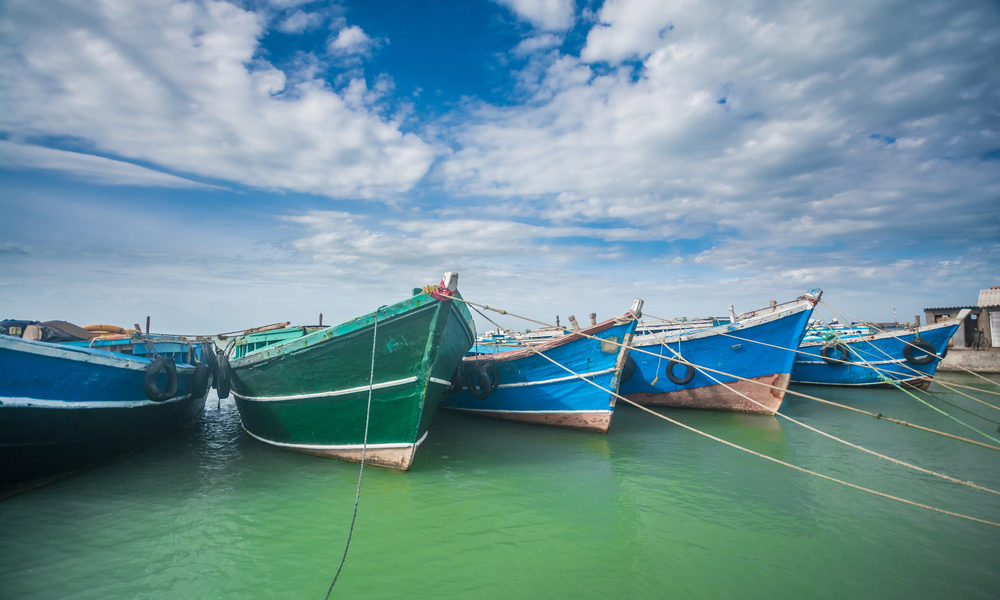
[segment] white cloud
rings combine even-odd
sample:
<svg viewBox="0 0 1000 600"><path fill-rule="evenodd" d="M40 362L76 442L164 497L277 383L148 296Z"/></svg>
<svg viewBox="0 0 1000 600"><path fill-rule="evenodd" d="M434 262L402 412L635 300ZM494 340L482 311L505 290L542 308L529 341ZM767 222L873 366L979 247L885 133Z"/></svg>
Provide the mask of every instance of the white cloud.
<svg viewBox="0 0 1000 600"><path fill-rule="evenodd" d="M0 163L5 168L38 169L50 170L70 174L76 177L107 185L130 185L135 186L209 188L214 187L187 179L125 162L87 154L52 149L39 146L21 144L0 140Z"/></svg>
<svg viewBox="0 0 1000 600"><path fill-rule="evenodd" d="M263 32L261 17L224 2L182 3L163 0L154 4L111 1L98 4L9 2L0 21L0 60L6 67L0 86L5 108L0 115L0 127L12 137L28 141L51 136L77 138L102 153L163 166L167 169L269 189L283 189L340 197L378 197L406 192L424 175L434 157L432 147L368 109L348 104L324 82L296 72L292 78L255 55Z"/></svg>
<svg viewBox="0 0 1000 600"><path fill-rule="evenodd" d="M371 44L371 40L367 34L358 26L349 26L340 30L335 37L331 38L328 47L331 52L353 53L355 54L367 52Z"/></svg>
<svg viewBox="0 0 1000 600"><path fill-rule="evenodd" d="M277 26L278 30L284 33L295 34L314 29L320 25L324 20L324 16L320 13L308 12L301 10L296 10L282 19Z"/></svg>
<svg viewBox="0 0 1000 600"><path fill-rule="evenodd" d="M929 15L925 10L899 11L877 4L846 12L836 3L811 3L805 6L687 2L669 4L615 0L606 3L580 57L562 56L525 78L533 97L522 105L502 108L478 105L455 135L460 148L442 162L437 173L451 192L505 199L538 198L540 218L582 223L611 219L630 220L652 240L710 236L717 240L742 239L770 247L796 242L813 246L850 240L887 256L906 252L900 245L923 235L938 248L953 248L952 233L972 224L970 214L985 216L971 232L977 241L1000 235L996 203L1000 190L995 168L980 157L1000 145L1000 131L994 118L1000 78L989 55L1000 50L998 15L981 6ZM617 62L640 57L642 65L594 66L595 61Z"/></svg>
<svg viewBox="0 0 1000 600"><path fill-rule="evenodd" d="M572 26L574 14L574 0L495 0L505 6L523 19L542 29L553 31L562 31L568 29Z"/></svg>

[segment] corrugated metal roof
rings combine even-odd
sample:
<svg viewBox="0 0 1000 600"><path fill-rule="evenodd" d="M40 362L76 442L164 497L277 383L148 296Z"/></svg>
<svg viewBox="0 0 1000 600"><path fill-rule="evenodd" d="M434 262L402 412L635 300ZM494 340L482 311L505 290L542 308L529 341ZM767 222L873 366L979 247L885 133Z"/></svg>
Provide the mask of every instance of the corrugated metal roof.
<svg viewBox="0 0 1000 600"><path fill-rule="evenodd" d="M981 290L979 294L978 306L983 307L1000 305L1000 287L990 287L992 288Z"/></svg>

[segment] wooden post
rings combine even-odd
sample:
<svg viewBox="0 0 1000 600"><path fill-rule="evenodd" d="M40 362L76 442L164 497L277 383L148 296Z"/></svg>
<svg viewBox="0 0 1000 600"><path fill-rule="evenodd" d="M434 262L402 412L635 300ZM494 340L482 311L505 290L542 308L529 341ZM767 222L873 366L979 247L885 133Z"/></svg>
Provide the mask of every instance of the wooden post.
<svg viewBox="0 0 1000 600"><path fill-rule="evenodd" d="M570 315L568 318L571 324L574 331L580 331L580 328L574 315Z"/></svg>
<svg viewBox="0 0 1000 600"><path fill-rule="evenodd" d="M736 320L736 318L734 310L734 305L730 304L729 306L728 304L728 310L730 323L734 323Z"/></svg>
<svg viewBox="0 0 1000 600"><path fill-rule="evenodd" d="M590 322L592 326L597 324L596 315L597 314L593 312L589 314Z"/></svg>
<svg viewBox="0 0 1000 600"><path fill-rule="evenodd" d="M150 331L150 316L146 316L146 322L145 333L148 335Z"/></svg>
<svg viewBox="0 0 1000 600"><path fill-rule="evenodd" d="M323 324L323 313L319 313L319 325L322 326Z"/></svg>

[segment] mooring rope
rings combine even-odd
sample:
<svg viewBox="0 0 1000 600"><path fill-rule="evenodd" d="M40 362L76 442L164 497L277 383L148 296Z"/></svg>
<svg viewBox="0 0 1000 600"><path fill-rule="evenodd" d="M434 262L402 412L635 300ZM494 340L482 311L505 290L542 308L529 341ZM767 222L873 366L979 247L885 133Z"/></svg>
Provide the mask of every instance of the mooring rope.
<svg viewBox="0 0 1000 600"><path fill-rule="evenodd" d="M856 356L865 366L881 376L882 381L886 384L892 386L913 398L919 402L964 426L989 439L1000 444L1000 440L970 425L930 404L916 396L909 390L902 387L901 383L888 375L904 375L906 374L879 368L866 361L861 355L848 346L849 351ZM721 335L749 343L753 343L777 349L784 350L811 357L824 357L798 349L790 349L760 341L722 332ZM987 402L980 400L956 390L951 390L958 394L966 396L981 403L994 408L1000 409ZM838 359L830 358L830 360L847 364L850 361L842 361ZM929 375L919 372L924 379L933 379ZM948 388L948 383L936 380L942 386ZM994 421L975 415L990 422Z"/></svg>
<svg viewBox="0 0 1000 600"><path fill-rule="evenodd" d="M344 551L336 573L332 580L325 597L328 600L345 563L353 534L358 510L363 475L365 463L373 389L377 334L379 312L384 306L375 310L371 359L366 416L361 459L352 519Z"/></svg>
<svg viewBox="0 0 1000 600"><path fill-rule="evenodd" d="M862 491L913 506L956 517L1000 528L1000 523L948 510L906 499L846 481L781 460L723 439L675 420L641 405L584 377L585 381L623 401L642 410L687 430L733 448L790 468ZM543 354L538 354L569 373L574 373L572 370Z"/></svg>
<svg viewBox="0 0 1000 600"><path fill-rule="evenodd" d="M1000 451L1000 446L989 444L884 415L880 413L874 413L779 386L772 385L762 381L746 378L707 367L696 365L681 357L675 360L679 363L688 365L701 370L715 373L726 377L764 387L783 393L811 400L867 415L877 419L892 422L899 425L908 427L997 451ZM523 316L501 309L459 298L455 300L471 305L535 323L548 327L556 327L541 321ZM653 356L661 356L655 353L630 345L630 352L644 353ZM791 352L798 352L795 350L773 345L762 342L755 342L761 344ZM576 334L594 339L599 338L580 332L575 332ZM738 339L744 339L749 342L756 341L734 336ZM615 342L619 347L624 344ZM563 328L566 333L571 331Z"/></svg>
<svg viewBox="0 0 1000 600"><path fill-rule="evenodd" d="M927 469L910 463L872 450L828 433L789 416L779 412L774 415L786 420L837 442L893 463L933 476L949 481L998 495L1000 495L1000 491L978 485L970 481L963 481L948 475ZM764 405L743 393L735 389L711 375L703 372L708 377L732 393L737 395L766 410ZM697 365L692 365L696 369L701 370Z"/></svg>
<svg viewBox="0 0 1000 600"><path fill-rule="evenodd" d="M992 384L996 384L996 382L979 373L960 365L954 365L954 367L961 371L974 376ZM823 305L829 309L836 319L843 320L837 309L824 300L819 300ZM852 319L852 320L864 323L867 326L877 331L882 332L888 331L879 328L872 323L859 319ZM849 317L853 317L853 315L848 314ZM937 357L943 359L942 355Z"/></svg>

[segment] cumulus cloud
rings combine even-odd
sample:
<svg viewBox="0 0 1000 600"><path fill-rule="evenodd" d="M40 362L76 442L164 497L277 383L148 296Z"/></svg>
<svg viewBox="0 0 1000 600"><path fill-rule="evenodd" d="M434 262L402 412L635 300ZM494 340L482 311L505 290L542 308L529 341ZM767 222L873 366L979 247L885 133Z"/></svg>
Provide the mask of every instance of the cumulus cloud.
<svg viewBox="0 0 1000 600"><path fill-rule="evenodd" d="M11 138L29 142L54 137L73 140L100 153L161 166L165 169L267 189L299 191L336 197L378 197L406 192L424 175L433 160L434 150L413 134L400 131L399 124L383 119L378 111L349 104L322 80L280 71L257 54L263 31L262 17L225 2L186 3L161 0L152 4L112 1L97 4L9 2L0 21L0 60L5 65L0 87L5 109L0 116L0 126Z"/></svg>
<svg viewBox="0 0 1000 600"><path fill-rule="evenodd" d="M560 31L568 29L572 24L574 12L574 0L495 0L505 6L521 18L531 23L536 27L552 31Z"/></svg>
<svg viewBox="0 0 1000 600"><path fill-rule="evenodd" d="M331 52L340 53L353 53L355 54L367 52L371 44L371 40L367 34L358 26L349 26L340 30L335 36L331 38L328 44L328 48Z"/></svg>
<svg viewBox="0 0 1000 600"><path fill-rule="evenodd" d="M901 246L921 238L950 253L953 231L983 242L1000 235L995 203L1000 194L1000 181L983 157L1000 144L994 106L1000 97L1000 77L990 56L1000 50L998 15L984 5L970 5L953 12L932 1L915 6L872 4L845 12L838 3L811 3L807 6L764 3L652 3L635 0L610 0L604 4L579 56L557 56L524 79L531 100L516 106L475 105L462 127L453 131L459 149L443 161L436 174L452 193L499 198L535 198L541 218L559 222L627 221L642 229L649 240L707 236L721 245L736 239L771 248L789 244L790 237L816 247L849 243L889 258L909 250ZM819 251L804 260L821 260Z"/></svg>

